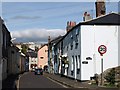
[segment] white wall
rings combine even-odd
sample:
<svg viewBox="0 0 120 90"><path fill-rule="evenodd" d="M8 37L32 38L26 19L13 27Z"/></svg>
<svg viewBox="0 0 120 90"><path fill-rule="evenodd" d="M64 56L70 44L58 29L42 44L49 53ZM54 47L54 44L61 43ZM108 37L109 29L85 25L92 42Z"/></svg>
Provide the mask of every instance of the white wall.
<svg viewBox="0 0 120 90"><path fill-rule="evenodd" d="M120 67L120 26L118 26L118 64Z"/></svg>
<svg viewBox="0 0 120 90"><path fill-rule="evenodd" d="M94 73L93 55L94 55L94 32L93 27L89 26L82 26L81 28L81 80L89 80L91 75L92 77ZM87 57L91 57L93 59L91 60L86 60ZM89 64L84 64L82 63L83 61L87 61L88 63Z"/></svg>
<svg viewBox="0 0 120 90"><path fill-rule="evenodd" d="M95 50L97 51L95 51L97 60L101 61L101 58L97 50L100 45L103 44L107 47L107 53L106 51L105 55L103 55L103 61L104 59L103 64L104 62L103 66L104 65L103 71L109 68L118 66L118 31L117 26L101 26L103 27L99 26L95 26L96 31L95 32L95 43L96 41L95 46ZM101 72L101 68L99 67L97 67L97 66L101 64L96 62L96 69L97 70L96 73L100 73Z"/></svg>
<svg viewBox="0 0 120 90"><path fill-rule="evenodd" d="M107 51L103 56L103 61L104 59L103 64L104 62L103 67L104 67L103 69L104 71L109 68L118 66L118 27L116 26L105 26L107 25L102 26L98 25L100 26L94 26L88 25L90 26L85 25L83 27L82 25L81 32L81 60L83 61L88 56L92 57L92 61L89 61L88 64L84 65L82 63L82 78L84 79L88 79L89 77L87 76L90 76L94 74L95 73L96 73L100 74L101 72L101 57L99 53L98 52L98 47L103 44L104 45L107 47Z"/></svg>
<svg viewBox="0 0 120 90"><path fill-rule="evenodd" d="M33 58L29 57L29 70L32 70L31 65L32 64L37 64L38 63L37 58Z"/></svg>

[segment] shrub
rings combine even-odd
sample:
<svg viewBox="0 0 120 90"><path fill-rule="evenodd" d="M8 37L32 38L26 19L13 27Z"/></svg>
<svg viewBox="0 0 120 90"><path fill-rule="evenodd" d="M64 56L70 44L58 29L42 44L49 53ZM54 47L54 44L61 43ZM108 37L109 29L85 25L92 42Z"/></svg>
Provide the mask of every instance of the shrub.
<svg viewBox="0 0 120 90"><path fill-rule="evenodd" d="M108 72L104 78L105 78L107 82L111 85L114 85L115 83L115 68L113 68L109 71L111 72Z"/></svg>

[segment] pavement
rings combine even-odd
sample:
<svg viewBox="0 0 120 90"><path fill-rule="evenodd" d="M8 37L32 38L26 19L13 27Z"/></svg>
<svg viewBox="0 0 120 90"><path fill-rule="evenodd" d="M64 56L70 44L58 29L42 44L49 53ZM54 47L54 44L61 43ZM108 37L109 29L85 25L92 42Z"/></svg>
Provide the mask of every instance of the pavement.
<svg viewBox="0 0 120 90"><path fill-rule="evenodd" d="M52 74L48 73L44 73L44 77L45 76L53 80L58 82L71 88L83 88L84 89L85 87L85 90L119 90L119 89L115 87L113 88L103 87L95 85L91 85L87 83L89 82L82 82L72 79L69 78L67 77L62 76L61 78L61 75Z"/></svg>
<svg viewBox="0 0 120 90"><path fill-rule="evenodd" d="M7 89L17 90L17 82L19 75L15 74L17 75L11 75L6 78L8 79L3 80L2 83L2 90L9 90Z"/></svg>

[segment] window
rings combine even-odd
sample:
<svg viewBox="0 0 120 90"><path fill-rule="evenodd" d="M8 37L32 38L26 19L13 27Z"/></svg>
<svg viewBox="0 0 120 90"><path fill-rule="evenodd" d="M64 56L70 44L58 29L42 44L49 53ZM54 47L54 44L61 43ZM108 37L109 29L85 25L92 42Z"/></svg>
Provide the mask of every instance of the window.
<svg viewBox="0 0 120 90"><path fill-rule="evenodd" d="M40 57L40 59L43 59L45 57Z"/></svg>
<svg viewBox="0 0 120 90"><path fill-rule="evenodd" d="M73 39L73 35L71 33L71 39Z"/></svg>
<svg viewBox="0 0 120 90"><path fill-rule="evenodd" d="M92 58L91 57L87 57L86 60L92 60Z"/></svg>
<svg viewBox="0 0 120 90"><path fill-rule="evenodd" d="M80 74L80 69L77 69L77 74Z"/></svg>
<svg viewBox="0 0 120 90"><path fill-rule="evenodd" d="M12 51L10 52L13 54L16 52Z"/></svg>
<svg viewBox="0 0 120 90"><path fill-rule="evenodd" d="M75 56L76 58L76 65L78 69L78 61L77 56Z"/></svg>
<svg viewBox="0 0 120 90"><path fill-rule="evenodd" d="M71 66L71 70L73 70L74 66L73 68L74 60L74 56L72 56Z"/></svg>
<svg viewBox="0 0 120 90"><path fill-rule="evenodd" d="M79 28L77 28L76 31L76 35L80 34L79 33Z"/></svg>
<svg viewBox="0 0 120 90"><path fill-rule="evenodd" d="M80 63L81 65L80 59L80 55L78 55L78 68L80 68Z"/></svg>
<svg viewBox="0 0 120 90"><path fill-rule="evenodd" d="M78 42L78 36L76 36L75 41L77 44Z"/></svg>
<svg viewBox="0 0 120 90"><path fill-rule="evenodd" d="M79 48L78 47L78 42L76 42L75 45L75 49Z"/></svg>
<svg viewBox="0 0 120 90"><path fill-rule="evenodd" d="M73 49L73 45L71 45L71 51Z"/></svg>
<svg viewBox="0 0 120 90"><path fill-rule="evenodd" d="M74 72L72 69L71 74L73 77Z"/></svg>
<svg viewBox="0 0 120 90"><path fill-rule="evenodd" d="M48 50L45 50L45 52L48 52Z"/></svg>
<svg viewBox="0 0 120 90"><path fill-rule="evenodd" d="M69 47L68 45L67 48L67 52L69 48Z"/></svg>
<svg viewBox="0 0 120 90"><path fill-rule="evenodd" d="M88 64L88 62L87 61L83 61L82 64Z"/></svg>

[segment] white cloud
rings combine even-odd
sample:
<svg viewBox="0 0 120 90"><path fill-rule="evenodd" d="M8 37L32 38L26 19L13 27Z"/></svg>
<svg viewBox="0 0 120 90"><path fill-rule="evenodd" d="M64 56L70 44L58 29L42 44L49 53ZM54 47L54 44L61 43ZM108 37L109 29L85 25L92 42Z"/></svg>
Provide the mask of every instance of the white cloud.
<svg viewBox="0 0 120 90"><path fill-rule="evenodd" d="M46 42L48 40L48 36L51 36L52 38L56 37L60 35L63 36L65 34L65 30L59 29L25 29L27 30L22 30L12 31L11 34L12 38L17 38L15 39L22 42L23 39L23 43L25 41L34 41L32 42L37 41L41 42L39 41L44 42L42 41Z"/></svg>

